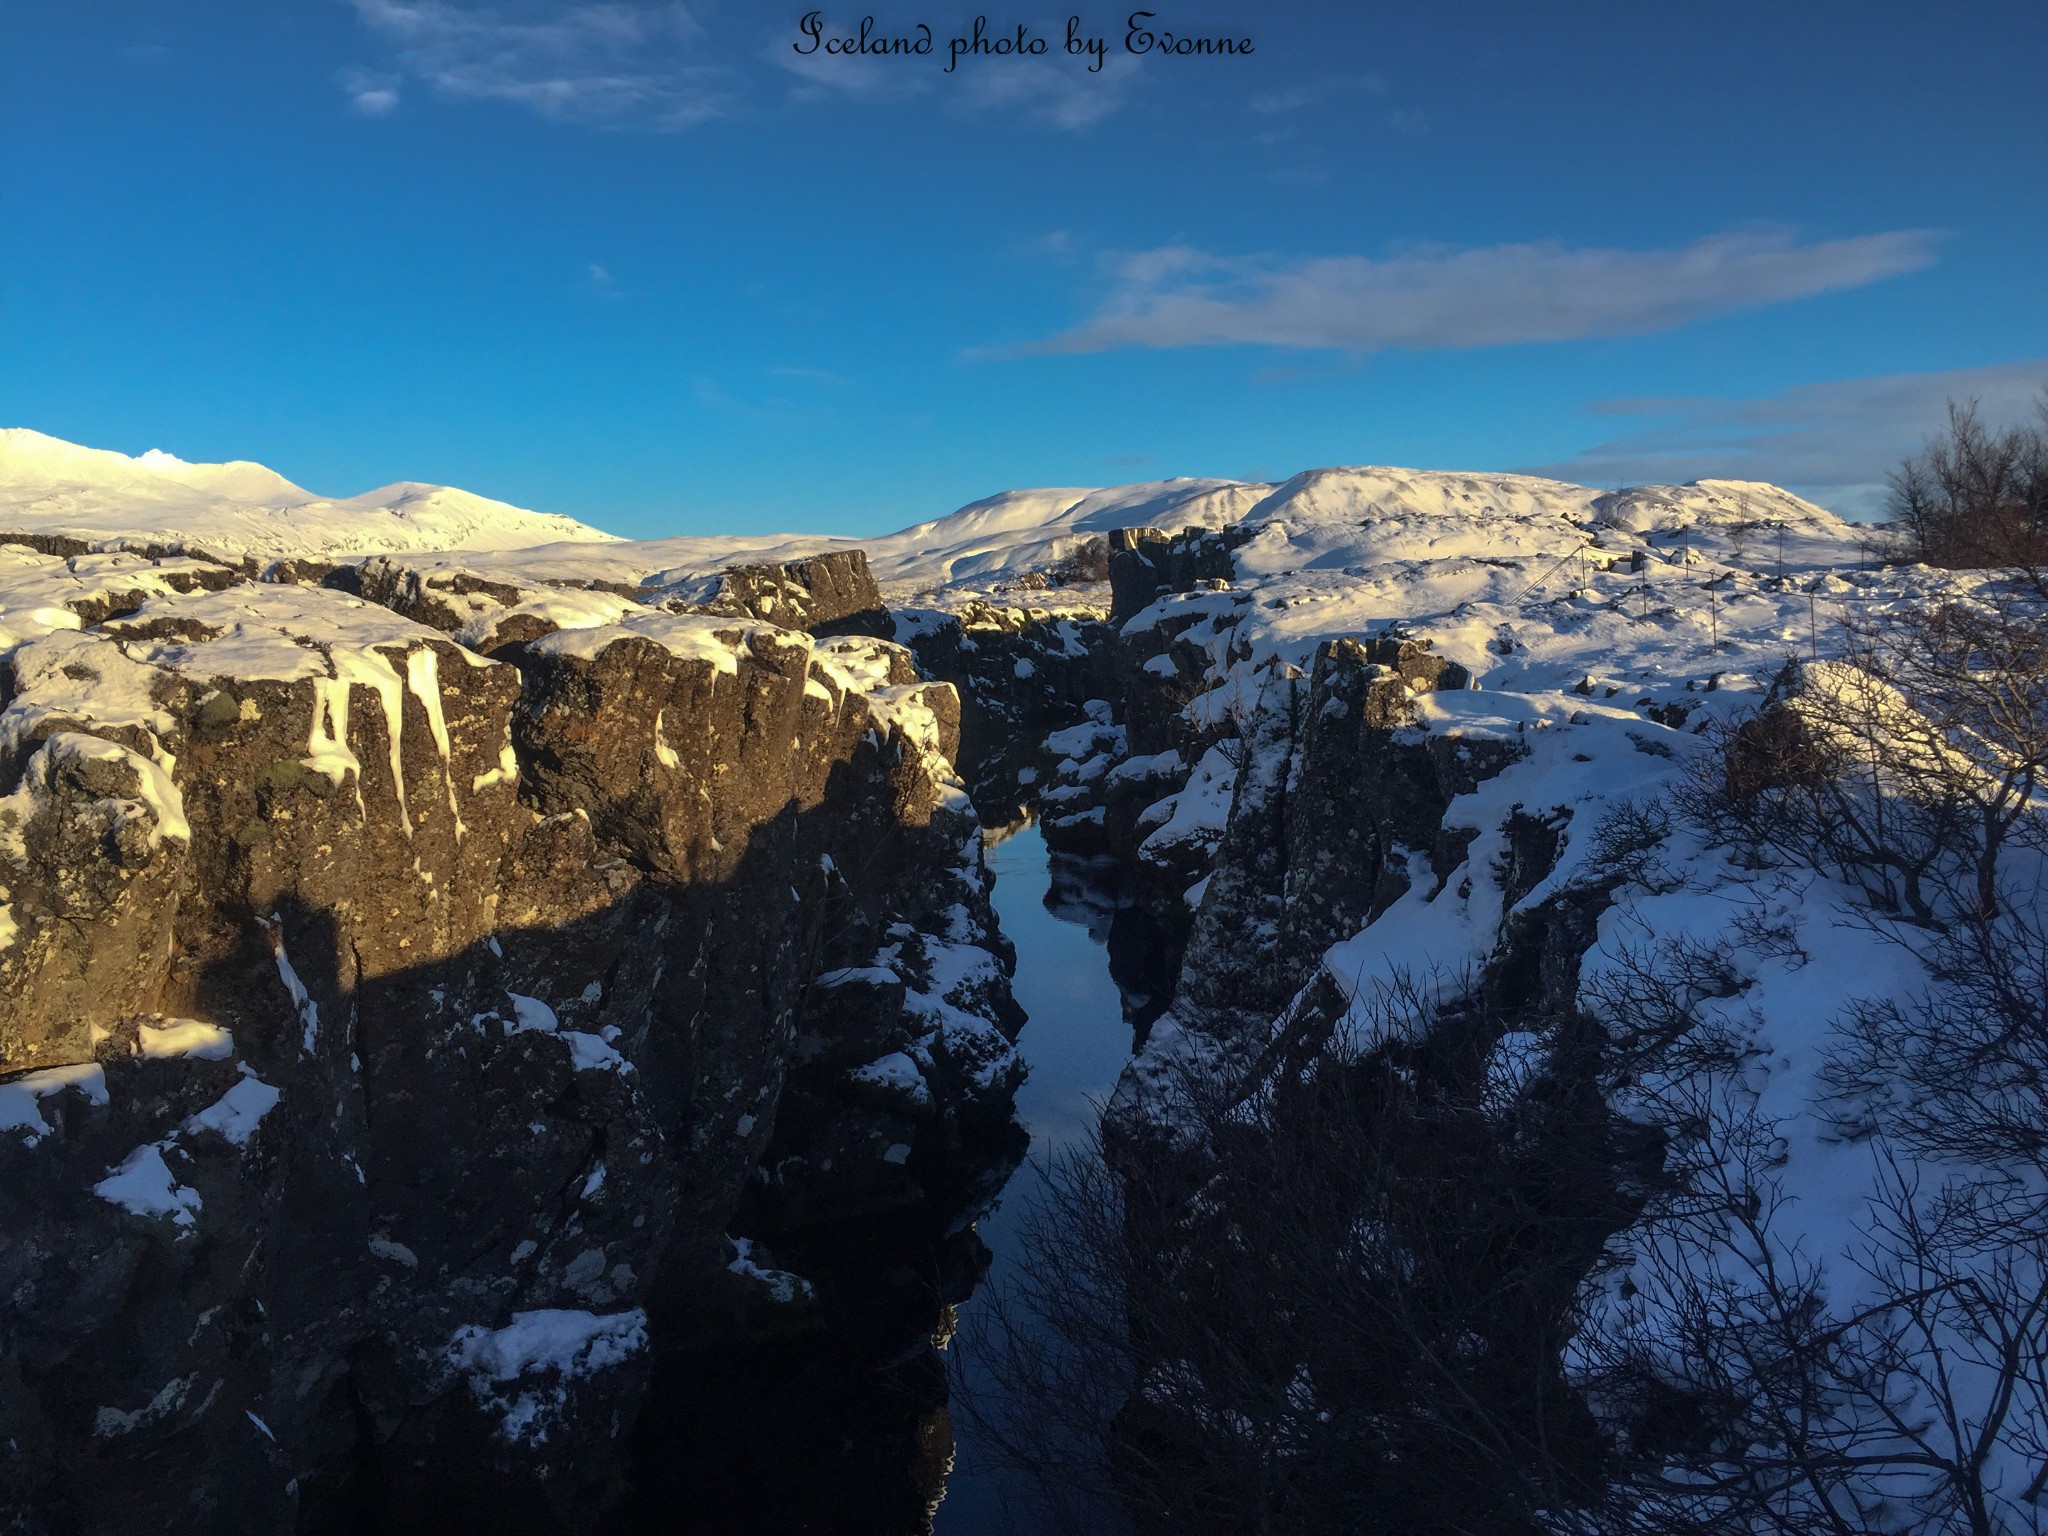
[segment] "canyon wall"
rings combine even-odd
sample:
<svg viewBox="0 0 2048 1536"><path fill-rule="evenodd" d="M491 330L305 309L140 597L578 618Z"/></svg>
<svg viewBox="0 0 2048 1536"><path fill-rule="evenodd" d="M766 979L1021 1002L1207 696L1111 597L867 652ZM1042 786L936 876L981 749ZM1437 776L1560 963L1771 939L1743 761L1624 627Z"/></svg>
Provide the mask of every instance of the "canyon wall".
<svg viewBox="0 0 2048 1536"><path fill-rule="evenodd" d="M882 605L858 555L735 575L699 602L651 609L609 592L422 580L397 567L275 567L264 582L206 559L48 553L0 545L0 623L11 630L0 703L0 1271L10 1315L0 1354L0 1498L18 1531L275 1531L357 1523L587 1526L619 1486L628 1436L659 1354L801 1332L846 1309L847 1277L793 1272L777 1256L823 1223L844 1234L871 1220L920 1261L1015 1159L1016 1024L972 806L954 773L960 704L890 641L816 630L872 630ZM938 1302L918 1287L889 1322L915 1344Z"/></svg>

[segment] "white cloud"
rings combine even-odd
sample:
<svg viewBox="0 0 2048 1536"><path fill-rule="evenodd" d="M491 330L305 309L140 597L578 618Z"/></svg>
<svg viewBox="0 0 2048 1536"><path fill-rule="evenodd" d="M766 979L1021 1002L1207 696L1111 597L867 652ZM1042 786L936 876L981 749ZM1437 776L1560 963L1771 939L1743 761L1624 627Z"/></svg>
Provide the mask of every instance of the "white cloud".
<svg viewBox="0 0 2048 1536"><path fill-rule="evenodd" d="M353 0L357 16L391 50L380 75L351 71L342 80L357 111L386 113L397 104L399 78L416 80L447 101L508 101L553 119L604 126L679 129L730 111L731 71L701 58L701 30L683 4L600 3L550 7L544 12L458 5L446 0Z"/></svg>
<svg viewBox="0 0 2048 1536"><path fill-rule="evenodd" d="M1598 444L1558 463L1531 467L1534 472L1587 483L1671 483L1702 477L1763 479L1799 490L1842 512L1869 514L1881 506L1885 473L1944 425L1947 401L1977 399L1986 422L1999 424L2028 419L2048 382L2048 357L1983 367L1881 376L1797 386L1764 397L1745 399L1672 398L1602 401L1587 407L1596 414L1654 421L1654 426Z"/></svg>
<svg viewBox="0 0 2048 1536"><path fill-rule="evenodd" d="M1911 229L1805 245L1781 231L1724 233L1672 250L1633 251L1531 243L1468 249L1424 246L1381 258L1341 256L1285 261L1263 257L1224 257L1181 245L1109 257L1110 293L1094 315L1068 331L1025 349L1036 352L1089 352L1124 347L1170 348L1235 344L1358 350L1465 348L1658 332L1719 315L1863 285L1924 268L1935 260L1936 236Z"/></svg>
<svg viewBox="0 0 2048 1536"><path fill-rule="evenodd" d="M400 101L399 79L395 76L357 69L342 71L341 81L350 105L355 111L368 116L384 116L395 110Z"/></svg>

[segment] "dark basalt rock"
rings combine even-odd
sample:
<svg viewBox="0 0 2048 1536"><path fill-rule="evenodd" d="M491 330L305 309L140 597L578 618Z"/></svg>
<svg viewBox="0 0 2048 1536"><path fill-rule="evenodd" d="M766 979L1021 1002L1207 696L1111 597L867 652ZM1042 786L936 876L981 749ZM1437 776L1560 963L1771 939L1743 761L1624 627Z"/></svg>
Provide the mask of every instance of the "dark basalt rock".
<svg viewBox="0 0 2048 1536"><path fill-rule="evenodd" d="M89 539L59 534L6 530L0 530L0 545L17 545L44 554L69 558L99 552L118 550L152 560L184 559L208 562L231 572L237 580L253 579L257 568L254 558L231 558L182 541L169 543L124 536Z"/></svg>
<svg viewBox="0 0 2048 1536"><path fill-rule="evenodd" d="M698 606L700 611L758 619L821 636L864 635L887 638L894 626L861 549L831 552L777 565L743 565L729 568L720 576L711 595Z"/></svg>
<svg viewBox="0 0 2048 1536"><path fill-rule="evenodd" d="M1206 583L1227 583L1236 576L1232 552L1255 536L1257 529L1235 524L1221 531L1190 527L1173 536L1156 529L1119 529L1109 532L1109 577L1112 587L1111 623L1119 626L1164 594L1189 592Z"/></svg>
<svg viewBox="0 0 2048 1536"><path fill-rule="evenodd" d="M468 571L433 572L407 565L404 557L378 556L356 565L356 592L367 600L378 603L418 623L449 633L461 629L481 606L515 606L525 594L517 584L492 580Z"/></svg>
<svg viewBox="0 0 2048 1536"><path fill-rule="evenodd" d="M1113 688L1108 628L1091 614L974 601L951 613L920 611L903 616L909 644L925 674L953 683L961 698L961 768L981 817L992 826L1016 821L1055 761L1045 750L1046 735L1080 721L1087 701L1107 698Z"/></svg>
<svg viewBox="0 0 2048 1536"><path fill-rule="evenodd" d="M22 673L0 800L0 1274L10 1313L0 1340L0 1503L19 1532L586 1528L623 1486L631 1428L657 1359L821 1327L859 1334L868 1272L921 1265L1014 1157L1015 1013L968 811L945 758L959 748L959 705L894 646L737 624L670 650L642 637L525 647L524 674L397 621L367 646L305 635L309 676L252 675L173 599L158 599L122 632L188 640L177 668L144 668L92 632L63 641L72 671ZM148 684L133 725L46 703L50 676L92 699ZM821 1223L852 1243L856 1262L777 1279ZM372 575L364 586L428 617L454 590ZM872 1342L900 1356L917 1307L895 1302ZM792 1196L781 1208L753 1194L763 1168ZM775 1235L748 1260L732 1237ZM827 984L864 968L876 986Z"/></svg>
<svg viewBox="0 0 2048 1536"><path fill-rule="evenodd" d="M290 557L274 560L262 569L259 580L278 584L322 586L360 596L363 591L363 563L358 561L336 562L307 557Z"/></svg>
<svg viewBox="0 0 2048 1536"><path fill-rule="evenodd" d="M1337 638L1319 646L1307 675L1273 664L1229 698L1210 688L1217 643L1233 658L1234 607L1200 595L1218 583L1204 571L1227 568L1230 540L1191 529L1178 537L1129 530L1112 538L1112 563L1144 577L1147 618L1116 631L1105 643L1118 721L1091 748L1110 760L1068 765L1043 797L1047 841L1072 851L1113 855L1130 907L1123 926L1144 931L1142 948L1155 952L1153 979L1143 986L1151 1012L1162 1006L1157 976L1176 977L1175 1014L1223 1036L1271 1019L1313 974L1326 948L1367 924L1408 889L1409 852L1443 852L1442 814L1450 801L1511 762L1516 750L1499 742L1413 732L1415 694L1470 686L1469 673L1422 642L1394 635ZM1154 835L1205 757L1227 764L1230 812L1219 832L1167 841Z"/></svg>

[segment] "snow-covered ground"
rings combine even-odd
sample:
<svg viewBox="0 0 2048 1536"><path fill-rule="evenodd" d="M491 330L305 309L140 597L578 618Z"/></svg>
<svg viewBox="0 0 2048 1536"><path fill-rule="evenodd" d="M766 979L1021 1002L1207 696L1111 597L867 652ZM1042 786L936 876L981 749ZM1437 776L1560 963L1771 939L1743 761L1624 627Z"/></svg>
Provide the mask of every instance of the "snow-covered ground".
<svg viewBox="0 0 2048 1536"><path fill-rule="evenodd" d="M1937 1220L1966 1189L2019 1203L2040 1198L2038 1167L1953 1156L1893 1136L1883 1101L1845 1108L1835 1077L1858 1005L1917 1007L1946 987L1929 932L1882 913L1837 868L1731 845L1684 814L1689 784L1714 777L1719 731L1756 712L1790 662L1827 678L1858 624L1951 603L1983 613L2020 590L2007 573L1881 565L1860 529L1770 486L1716 481L1605 494L1525 479L1336 469L1295 477L1247 512L1231 579L1164 596L1121 626L1132 653L1179 691L1188 723L1236 737L1138 818L1142 857L1181 870L1190 839L1214 851L1258 787L1296 783L1301 742L1282 725L1321 644L1342 637L1422 640L1469 673L1469 685L1411 696L1406 738L1488 747L1505 765L1450 802L1441 825L1461 854L1446 874L1441 846L1409 849L1406 893L1323 955L1321 972L1349 1002L1337 1036L1363 1051L1428 1030L1435 1004L1466 1000L1525 918L1564 893L1612 890L1580 972L1578 1007L1622 1030L1642 1020L1609 1017L1643 989L1668 983L1691 1023L1664 1054L1609 1084L1615 1109L1666 1134L1685 1192L1615 1238L1585 1297L1586 1331L1567 1362L1591 1379L1621 1341L1677 1382L1707 1374L1684 1330L1717 1284L1758 1318L1786 1300L1762 1289L1795 1274L1867 1363L1900 1328L1903 1354L1866 1379L1831 1379L1806 1431L1844 1457L1836 1495L1791 1487L1784 1500L1837 1498L1860 1530L1914 1530L1945 1505L1943 1458L1980 1476L1994 1530L2030 1530L2048 1420L2041 1322L2028 1301L2041 1282L2040 1249L1999 1242L1947 1251L1938 1304L1901 1283L1900 1231ZM1192 1003L1162 1017L1118 1096L1122 1112L1175 1123L1175 1082L1267 1039ZM1126 758L1121 740L1079 726L1048 743L1065 754L1046 808L1089 803L1089 784L1153 777L1157 757ZM1503 1118L1542 1073L1553 1036L1512 1027L1495 1048L1484 1103ZM1558 859L1532 889L1510 888L1516 823L1534 819L1560 831ZM2023 918L2048 896L2048 864L2018 847L2004 861L2009 908ZM1762 1406L1728 1457L1767 1456L1785 1428ZM1654 830L1621 870L1611 859L1619 821ZM1213 885L1206 873L1187 889L1199 936ZM2021 1351L2019 1384L1999 1363L2006 1343Z"/></svg>

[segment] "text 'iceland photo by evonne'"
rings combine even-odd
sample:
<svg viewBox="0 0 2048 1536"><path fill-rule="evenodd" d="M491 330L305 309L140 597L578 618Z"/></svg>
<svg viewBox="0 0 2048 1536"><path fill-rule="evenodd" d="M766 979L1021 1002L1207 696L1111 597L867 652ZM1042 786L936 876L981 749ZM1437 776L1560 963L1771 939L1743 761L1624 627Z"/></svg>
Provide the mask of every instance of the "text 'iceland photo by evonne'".
<svg viewBox="0 0 2048 1536"><path fill-rule="evenodd" d="M932 57L938 37L928 23L920 22L893 35L877 34L873 15L864 16L850 35L834 36L828 31L822 11L811 11L799 20L800 40L790 45L797 56L886 57ZM1052 34L1035 34L1028 22L990 29L988 16L978 14L965 32L945 40L945 73L954 73L963 59L1047 57L1053 50ZM1122 33L1122 52L1133 56L1192 57L1249 55L1256 50L1251 37L1180 35L1150 29L1158 13L1138 10L1127 17ZM1080 16L1068 16L1059 38L1059 55L1086 60L1087 73L1100 73L1108 60L1109 40L1083 30Z"/></svg>
<svg viewBox="0 0 2048 1536"><path fill-rule="evenodd" d="M633 0L93 0L11 13L0 62L0 1138L0 1536L2048 1536L2048 378L2047 9L2031 0L1376 5L1176 0L1042 10Z"/></svg>

